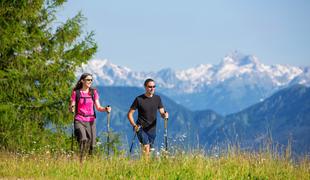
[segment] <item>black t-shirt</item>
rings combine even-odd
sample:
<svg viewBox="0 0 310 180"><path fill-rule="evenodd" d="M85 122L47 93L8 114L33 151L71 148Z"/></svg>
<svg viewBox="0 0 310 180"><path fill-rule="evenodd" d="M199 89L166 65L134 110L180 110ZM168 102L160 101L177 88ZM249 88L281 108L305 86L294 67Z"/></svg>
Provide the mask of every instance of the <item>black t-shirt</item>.
<svg viewBox="0 0 310 180"><path fill-rule="evenodd" d="M136 97L130 108L135 110L138 109L138 117L137 124L141 125L144 130L149 131L155 131L156 129L157 111L159 108L163 108L163 104L162 104L160 96L156 95L151 96L153 97L148 97L144 95L146 94L139 95L141 96Z"/></svg>

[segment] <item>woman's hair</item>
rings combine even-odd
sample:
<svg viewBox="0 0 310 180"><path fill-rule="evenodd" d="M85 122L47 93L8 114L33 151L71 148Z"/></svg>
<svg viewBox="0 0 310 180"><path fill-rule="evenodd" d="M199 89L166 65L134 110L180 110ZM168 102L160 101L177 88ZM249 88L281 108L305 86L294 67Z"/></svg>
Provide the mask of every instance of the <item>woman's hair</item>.
<svg viewBox="0 0 310 180"><path fill-rule="evenodd" d="M149 82L155 82L153 79L149 78L145 80L144 84L145 88Z"/></svg>
<svg viewBox="0 0 310 180"><path fill-rule="evenodd" d="M82 88L83 86L82 82L81 81L85 79L87 76L91 76L92 78L92 74L88 73L83 73L80 77L80 78L76 84L73 90L76 91L74 90L78 90Z"/></svg>

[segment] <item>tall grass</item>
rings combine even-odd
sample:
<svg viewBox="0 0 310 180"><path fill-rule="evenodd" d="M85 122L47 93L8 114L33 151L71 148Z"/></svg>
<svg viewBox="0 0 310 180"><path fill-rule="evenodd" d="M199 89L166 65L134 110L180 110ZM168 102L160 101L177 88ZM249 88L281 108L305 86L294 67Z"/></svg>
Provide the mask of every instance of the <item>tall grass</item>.
<svg viewBox="0 0 310 180"><path fill-rule="evenodd" d="M148 160L139 159L130 159L126 156L110 157L104 157L100 155L89 157L81 164L76 155L64 154L14 154L5 152L1 152L0 157L0 178L4 178L47 179L294 179L298 180L305 179L310 179L310 161L305 157L299 161L295 162L283 156L274 156L269 153L251 153L236 151L231 151L224 155L218 156L210 156L197 153L180 154L173 156L162 156L154 157Z"/></svg>

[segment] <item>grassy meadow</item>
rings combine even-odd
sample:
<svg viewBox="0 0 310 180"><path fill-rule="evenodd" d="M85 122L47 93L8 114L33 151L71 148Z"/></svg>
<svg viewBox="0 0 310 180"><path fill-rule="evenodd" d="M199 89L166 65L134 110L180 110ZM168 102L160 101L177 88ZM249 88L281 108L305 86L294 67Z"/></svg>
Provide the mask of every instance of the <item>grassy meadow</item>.
<svg viewBox="0 0 310 180"><path fill-rule="evenodd" d="M125 156L111 157L108 158L101 155L96 155L86 158L82 164L76 155L64 154L53 155L49 154L17 154L1 152L0 159L0 179L275 179L306 180L310 179L310 161L306 158L302 158L297 162L285 157L275 156L270 153L228 153L219 157L204 155L197 153L181 154L174 156L162 156L154 157L148 160L138 158L132 159Z"/></svg>

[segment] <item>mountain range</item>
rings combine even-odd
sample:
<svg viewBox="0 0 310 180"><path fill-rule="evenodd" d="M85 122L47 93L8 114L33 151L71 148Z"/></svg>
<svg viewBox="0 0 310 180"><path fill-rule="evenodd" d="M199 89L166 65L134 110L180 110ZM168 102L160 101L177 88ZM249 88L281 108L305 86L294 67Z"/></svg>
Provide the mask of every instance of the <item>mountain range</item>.
<svg viewBox="0 0 310 180"><path fill-rule="evenodd" d="M310 67L300 67L285 65L266 65L260 62L256 56L250 55L245 55L236 51L226 55L218 65L207 64L203 64L196 67L183 70L174 70L170 68L165 69L155 72L142 72L133 71L129 68L116 65L106 60L95 59L84 65L76 73L78 77L82 72L91 72L94 77L96 86L109 86L142 87L143 83L146 78L152 78L156 81L157 91L169 97L177 103L193 111L200 110L211 109L218 113L225 115L241 111L249 106L262 101L278 90L297 84L301 84L306 86L310 86Z"/></svg>
<svg viewBox="0 0 310 180"><path fill-rule="evenodd" d="M243 149L259 149L262 145L270 142L277 147L284 148L291 144L293 152L297 154L310 154L310 67L301 67L286 65L266 65L260 62L256 56L250 55L244 55L236 51L224 57L218 65L204 64L185 70L174 70L169 68L154 72L133 71L129 68L116 65L106 60L91 60L76 72L77 77L83 72L89 72L93 74L94 84L99 90L102 104L110 104L113 109L111 116L111 126L114 131L120 133L123 141L129 143L133 133L126 116L133 99L144 92L143 83L146 78L153 78L156 82L156 93L160 95L165 106L169 112L169 147L181 147L181 149L197 148L210 149L214 147L224 147L231 143L237 144ZM163 136L163 122L158 116L156 145L158 150L162 144ZM106 128L105 121L105 113L98 113L97 127L99 132L104 132Z"/></svg>

